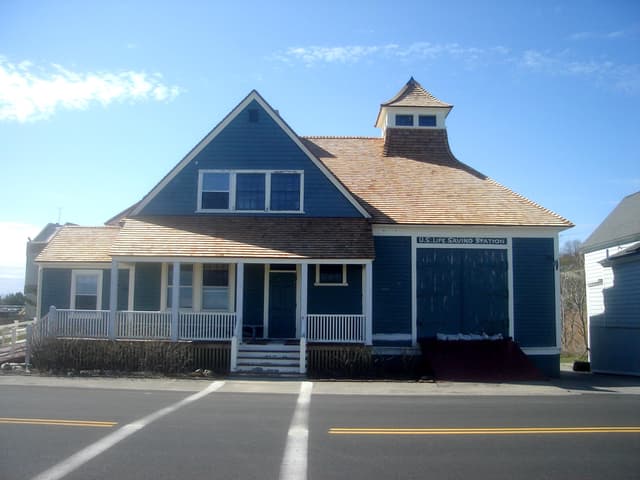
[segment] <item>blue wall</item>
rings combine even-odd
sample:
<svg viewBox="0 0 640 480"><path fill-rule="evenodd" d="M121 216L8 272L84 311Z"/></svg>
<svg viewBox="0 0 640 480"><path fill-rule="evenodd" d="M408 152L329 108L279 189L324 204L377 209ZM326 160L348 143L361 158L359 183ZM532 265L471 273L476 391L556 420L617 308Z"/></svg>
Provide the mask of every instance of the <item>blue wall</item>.
<svg viewBox="0 0 640 480"><path fill-rule="evenodd" d="M70 308L71 274L71 269L53 269L45 268L42 270L41 299L41 308L40 315L41 317L47 314L51 306L61 309L66 309Z"/></svg>
<svg viewBox="0 0 640 480"><path fill-rule="evenodd" d="M257 326L262 326L264 322L264 265L258 264L245 264L244 269L244 274L243 311L244 315L243 320L244 325Z"/></svg>
<svg viewBox="0 0 640 480"><path fill-rule="evenodd" d="M374 236L374 243L376 257L373 263L373 334L380 334L411 333L411 300L412 296L411 281L411 237L398 237Z"/></svg>
<svg viewBox="0 0 640 480"><path fill-rule="evenodd" d="M555 274L554 241L550 238L513 238L513 255L514 339L523 347L549 347L556 346L556 331Z"/></svg>
<svg viewBox="0 0 640 480"><path fill-rule="evenodd" d="M152 311L156 311L160 310L161 276L161 263L140 263L136 265L135 277L134 300L134 310Z"/></svg>
<svg viewBox="0 0 640 480"><path fill-rule="evenodd" d="M308 302L307 309L309 314L362 314L362 265L347 265L347 286L315 286L316 272L317 265L309 265L308 272Z"/></svg>
<svg viewBox="0 0 640 480"><path fill-rule="evenodd" d="M304 211L307 216L336 217L361 217L361 215L263 109L254 100L205 148L142 210L141 215L193 215L197 207L197 195L198 173L200 169L262 169L304 170ZM251 109L259 109L259 121L255 123L249 121L249 113ZM243 215L234 211L233 215ZM254 216L255 213L244 214Z"/></svg>

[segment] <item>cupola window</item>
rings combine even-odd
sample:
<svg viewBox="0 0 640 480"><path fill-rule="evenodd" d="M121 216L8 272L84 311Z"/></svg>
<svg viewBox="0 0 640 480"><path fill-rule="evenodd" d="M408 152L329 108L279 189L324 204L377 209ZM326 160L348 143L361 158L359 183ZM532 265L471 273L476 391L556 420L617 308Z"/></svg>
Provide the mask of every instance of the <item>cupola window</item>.
<svg viewBox="0 0 640 480"><path fill-rule="evenodd" d="M396 115L395 118L395 125L398 126L413 126L414 122L413 115L410 115L402 114L400 115Z"/></svg>
<svg viewBox="0 0 640 480"><path fill-rule="evenodd" d="M424 127L435 127L436 125L436 116L434 115L419 115L418 124L419 126Z"/></svg>

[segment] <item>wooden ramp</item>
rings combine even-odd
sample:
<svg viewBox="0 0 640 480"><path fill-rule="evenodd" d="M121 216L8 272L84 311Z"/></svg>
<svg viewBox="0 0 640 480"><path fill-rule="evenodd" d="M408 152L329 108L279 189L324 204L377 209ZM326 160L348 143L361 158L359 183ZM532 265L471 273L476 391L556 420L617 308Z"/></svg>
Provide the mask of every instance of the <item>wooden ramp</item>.
<svg viewBox="0 0 640 480"><path fill-rule="evenodd" d="M529 381L539 381L545 379L544 375L538 370L522 350L511 340L503 340L491 341L487 340L465 341L442 341L434 339L427 339L420 342L426 369L430 372L436 380L490 382Z"/></svg>

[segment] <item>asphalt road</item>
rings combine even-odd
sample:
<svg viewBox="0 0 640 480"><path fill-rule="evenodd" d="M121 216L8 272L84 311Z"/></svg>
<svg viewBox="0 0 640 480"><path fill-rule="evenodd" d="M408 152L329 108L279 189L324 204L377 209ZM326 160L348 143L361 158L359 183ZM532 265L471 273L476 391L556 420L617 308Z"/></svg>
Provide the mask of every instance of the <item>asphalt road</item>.
<svg viewBox="0 0 640 480"><path fill-rule="evenodd" d="M593 427L640 427L640 398L637 394L561 392L510 395L507 391L479 395L409 394L390 393L393 387L352 394L326 384L314 384L307 415L299 400L300 382L252 382L237 385L230 381L198 399L192 396L213 383L195 382L185 389L144 388L144 383L133 389L67 387L0 384L0 479L31 479L46 471L55 476L54 465L69 465L70 458L79 462L70 473L58 478L81 479L188 479L193 478L236 479L304 479L304 474L281 474L284 451L290 452L310 479L355 479L560 478L640 478L640 428L636 432L568 431L559 429ZM543 432L505 431L504 428L543 428ZM54 420L81 421L75 425L56 425Z"/></svg>

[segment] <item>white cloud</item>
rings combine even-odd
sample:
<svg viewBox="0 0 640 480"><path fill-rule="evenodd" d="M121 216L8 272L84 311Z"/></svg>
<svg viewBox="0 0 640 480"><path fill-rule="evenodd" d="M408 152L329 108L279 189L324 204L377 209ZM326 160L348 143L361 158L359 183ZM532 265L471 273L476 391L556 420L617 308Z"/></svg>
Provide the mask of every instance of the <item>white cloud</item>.
<svg viewBox="0 0 640 480"><path fill-rule="evenodd" d="M414 59L436 59L442 57L453 57L468 64L477 62L489 56L506 56L510 50L501 46L486 49L474 47L467 47L454 43L439 44L428 42L416 42L406 46L402 46L394 43L377 45L322 46L291 47L283 52L276 54L273 58L289 63L299 61L308 66L324 63L355 63L368 58L382 57L387 58L396 58L401 60Z"/></svg>
<svg viewBox="0 0 640 480"><path fill-rule="evenodd" d="M529 50L524 52L517 63L523 68L552 75L565 75L582 77L594 80L630 94L640 94L640 64L620 64L607 60L575 60L567 58L566 52L561 54Z"/></svg>
<svg viewBox="0 0 640 480"><path fill-rule="evenodd" d="M180 87L165 84L160 74L131 71L111 72L75 72L55 63L42 68L28 61L13 63L0 56L0 120L24 122L50 118L58 109L75 110L86 110L94 104L105 106L118 101L165 101L173 99L182 91Z"/></svg>
<svg viewBox="0 0 640 480"><path fill-rule="evenodd" d="M627 30L615 30L617 31L603 32L595 32L589 31L577 32L570 35L569 39L576 41L588 40L593 39L605 39L605 40L621 38L629 35L631 33Z"/></svg>

